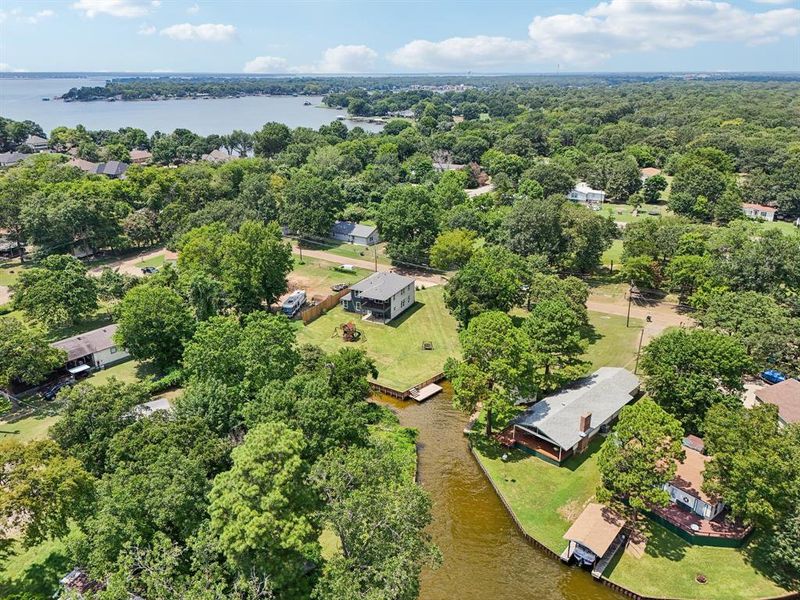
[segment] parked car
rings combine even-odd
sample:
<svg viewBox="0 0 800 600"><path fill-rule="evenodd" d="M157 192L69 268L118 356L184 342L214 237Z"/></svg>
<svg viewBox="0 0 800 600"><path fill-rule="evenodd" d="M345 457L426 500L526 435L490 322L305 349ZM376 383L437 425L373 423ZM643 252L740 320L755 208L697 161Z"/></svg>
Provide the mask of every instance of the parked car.
<svg viewBox="0 0 800 600"><path fill-rule="evenodd" d="M771 384L775 384L780 383L786 380L787 376L781 372L774 369L764 370L760 375L760 378L766 382Z"/></svg>
<svg viewBox="0 0 800 600"><path fill-rule="evenodd" d="M65 388L73 386L75 383L75 379L70 379L66 380L63 380L56 383L45 389L42 393L42 395L46 401L50 401L54 400L60 391Z"/></svg>
<svg viewBox="0 0 800 600"><path fill-rule="evenodd" d="M349 287L348 284L342 283L338 283L331 286L331 290L335 292L338 292L343 290Z"/></svg>
<svg viewBox="0 0 800 600"><path fill-rule="evenodd" d="M141 268L141 270L143 274L153 274L157 272L158 271L157 267L149 266Z"/></svg>

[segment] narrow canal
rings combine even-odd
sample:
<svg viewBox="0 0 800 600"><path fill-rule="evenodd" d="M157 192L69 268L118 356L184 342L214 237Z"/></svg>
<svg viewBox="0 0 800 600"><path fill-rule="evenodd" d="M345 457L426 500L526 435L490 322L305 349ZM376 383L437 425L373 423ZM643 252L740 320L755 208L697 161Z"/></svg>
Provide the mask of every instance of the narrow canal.
<svg viewBox="0 0 800 600"><path fill-rule="evenodd" d="M398 413L402 425L415 428L419 431L419 480L433 499L433 522L431 533L443 554L444 562L440 569L423 573L420 599L425 600L496 600L502 598L548 600L620 600L621 596L593 580L589 574L576 568L566 567L528 544L518 533L508 514L468 450L463 432L467 420L464 414L452 408L450 390L445 383L445 391L422 405L385 397L378 399Z"/></svg>

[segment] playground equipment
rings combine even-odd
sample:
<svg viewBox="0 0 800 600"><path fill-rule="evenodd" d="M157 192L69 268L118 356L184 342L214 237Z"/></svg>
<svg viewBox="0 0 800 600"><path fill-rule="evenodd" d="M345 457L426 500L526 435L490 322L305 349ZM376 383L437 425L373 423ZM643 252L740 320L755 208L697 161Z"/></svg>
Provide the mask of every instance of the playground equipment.
<svg viewBox="0 0 800 600"><path fill-rule="evenodd" d="M344 323L334 329L332 337L336 337L340 334L344 342L354 342L359 341L362 337L362 332L356 328L356 326L352 321L347 323ZM341 334L338 332L341 328Z"/></svg>

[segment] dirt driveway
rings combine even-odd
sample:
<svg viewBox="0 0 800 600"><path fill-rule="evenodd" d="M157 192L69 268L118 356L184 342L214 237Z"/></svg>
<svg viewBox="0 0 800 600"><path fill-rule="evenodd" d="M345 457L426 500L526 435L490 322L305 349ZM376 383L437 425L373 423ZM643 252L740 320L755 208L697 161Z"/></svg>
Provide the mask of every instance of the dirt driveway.
<svg viewBox="0 0 800 600"><path fill-rule="evenodd" d="M173 261L177 260L177 253L169 251L164 248L158 249L136 255L128 258L110 262L93 268L89 270L89 274L95 276L99 276L104 268L108 267L121 273L129 275L139 276L143 275L140 267L135 266L141 262L162 255L169 261Z"/></svg>
<svg viewBox="0 0 800 600"><path fill-rule="evenodd" d="M691 316L682 313L676 304L654 302L641 305L632 302L630 310L631 318L639 319L645 324L644 331L644 338L645 342L657 336L666 329L670 327L692 326L696 325ZM592 311L623 316L627 316L628 302L626 298L611 298L607 296L590 295L587 304L587 308ZM651 318L651 322L645 322L648 314Z"/></svg>
<svg viewBox="0 0 800 600"><path fill-rule="evenodd" d="M351 264L356 267L370 271L374 271L375 265L374 261L346 258L321 250L303 249L302 254L304 258L313 258L330 262L338 265L345 264ZM413 277L419 282L428 285L442 285L446 280L440 275L398 268L388 265L377 263L377 270L380 272L393 272ZM295 245L292 249L294 254L301 254Z"/></svg>

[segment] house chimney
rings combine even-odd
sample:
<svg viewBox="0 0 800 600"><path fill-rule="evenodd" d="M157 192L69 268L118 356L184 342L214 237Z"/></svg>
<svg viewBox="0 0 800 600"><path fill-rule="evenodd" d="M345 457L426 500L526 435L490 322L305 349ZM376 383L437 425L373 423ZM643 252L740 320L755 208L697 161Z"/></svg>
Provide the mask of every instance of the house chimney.
<svg viewBox="0 0 800 600"><path fill-rule="evenodd" d="M591 413L587 413L582 415L581 414L579 428L581 433L586 433L591 427Z"/></svg>

